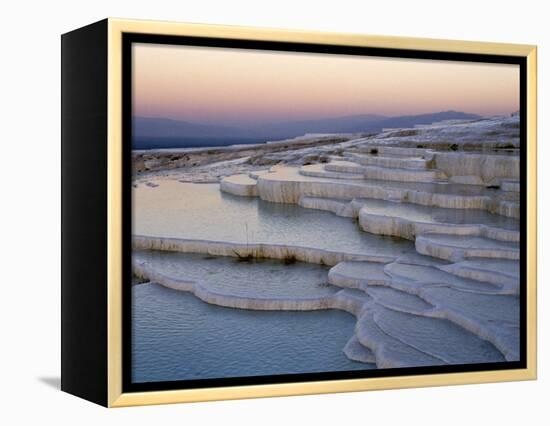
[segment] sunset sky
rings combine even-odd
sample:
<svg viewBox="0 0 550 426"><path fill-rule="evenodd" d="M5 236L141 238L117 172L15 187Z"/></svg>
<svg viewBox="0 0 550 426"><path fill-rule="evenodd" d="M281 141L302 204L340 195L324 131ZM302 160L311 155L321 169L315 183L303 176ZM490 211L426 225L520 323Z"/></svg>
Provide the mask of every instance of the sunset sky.
<svg viewBox="0 0 550 426"><path fill-rule="evenodd" d="M243 124L310 119L372 113L393 116L454 110L485 115L507 114L519 110L519 67L515 65L487 64L441 61L282 52L204 47L175 46L148 44L133 44L133 115L170 118L194 122L224 124Z"/></svg>

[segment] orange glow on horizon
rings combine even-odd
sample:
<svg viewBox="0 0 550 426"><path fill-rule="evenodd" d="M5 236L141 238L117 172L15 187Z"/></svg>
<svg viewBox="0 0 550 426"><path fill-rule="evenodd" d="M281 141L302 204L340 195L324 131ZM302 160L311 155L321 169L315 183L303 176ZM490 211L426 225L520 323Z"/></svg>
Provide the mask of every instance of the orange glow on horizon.
<svg viewBox="0 0 550 426"><path fill-rule="evenodd" d="M223 123L247 123L310 119L372 113L393 116L455 110L487 116L491 115L508 114L519 109L519 66L515 65L353 56L343 55L283 52L205 47L135 44L133 48L133 115L171 118L194 122Z"/></svg>

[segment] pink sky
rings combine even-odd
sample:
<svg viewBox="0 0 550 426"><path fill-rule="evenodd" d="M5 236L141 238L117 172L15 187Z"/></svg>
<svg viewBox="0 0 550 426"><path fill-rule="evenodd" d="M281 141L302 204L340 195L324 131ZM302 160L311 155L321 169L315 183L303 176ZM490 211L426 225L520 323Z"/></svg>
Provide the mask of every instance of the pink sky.
<svg viewBox="0 0 550 426"><path fill-rule="evenodd" d="M148 44L133 44L133 115L179 119L184 121L230 124L310 119L372 113L392 116L443 111L450 109L483 115L509 114L519 109L519 67L515 65L488 64L441 61L282 52L204 47L176 46Z"/></svg>

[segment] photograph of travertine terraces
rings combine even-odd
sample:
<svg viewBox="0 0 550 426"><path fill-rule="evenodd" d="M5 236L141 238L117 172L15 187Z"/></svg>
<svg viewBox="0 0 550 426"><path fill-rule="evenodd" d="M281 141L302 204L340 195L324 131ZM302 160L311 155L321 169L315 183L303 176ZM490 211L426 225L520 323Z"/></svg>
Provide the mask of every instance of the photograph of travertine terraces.
<svg viewBox="0 0 550 426"><path fill-rule="evenodd" d="M132 259L131 318L132 382L136 383L513 362L520 359L520 66L506 64L143 43L132 43Z"/></svg>

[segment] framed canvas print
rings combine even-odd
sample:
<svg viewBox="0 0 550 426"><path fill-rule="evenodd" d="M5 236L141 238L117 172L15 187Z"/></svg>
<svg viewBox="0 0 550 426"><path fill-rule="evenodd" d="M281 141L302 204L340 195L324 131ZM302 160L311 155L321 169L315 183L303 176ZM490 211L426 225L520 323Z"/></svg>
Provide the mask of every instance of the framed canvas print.
<svg viewBox="0 0 550 426"><path fill-rule="evenodd" d="M535 379L536 369L536 47L522 45L320 33L108 19L62 35L62 390L106 406L118 406Z"/></svg>

